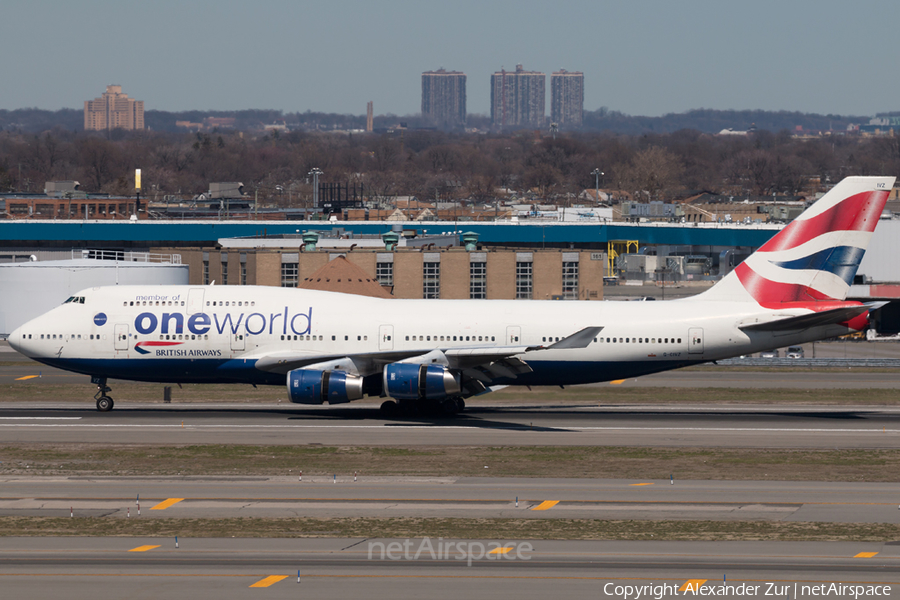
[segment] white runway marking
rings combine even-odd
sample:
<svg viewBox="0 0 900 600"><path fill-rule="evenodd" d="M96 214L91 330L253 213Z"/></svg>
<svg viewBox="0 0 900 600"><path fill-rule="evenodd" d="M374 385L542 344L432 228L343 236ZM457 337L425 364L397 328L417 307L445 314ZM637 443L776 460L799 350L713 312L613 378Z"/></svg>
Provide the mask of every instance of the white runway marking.
<svg viewBox="0 0 900 600"><path fill-rule="evenodd" d="M373 429L394 432L398 430L482 430L477 426L381 425L222 425L207 424L203 425L159 424L36 424L23 423L11 424L0 423L0 428L23 427L70 428L173 429ZM714 432L750 432L833 433L866 433L877 434L900 433L900 429L799 428L751 428L693 427L576 427L561 426L551 427L541 427L543 434L549 431L568 432L591 431L666 431L670 432L687 431ZM514 431L520 430L529 431L533 429L527 425L512 425L498 429Z"/></svg>
<svg viewBox="0 0 900 600"><path fill-rule="evenodd" d="M81 420L83 417L45 417L36 416L32 417L0 417L0 420Z"/></svg>

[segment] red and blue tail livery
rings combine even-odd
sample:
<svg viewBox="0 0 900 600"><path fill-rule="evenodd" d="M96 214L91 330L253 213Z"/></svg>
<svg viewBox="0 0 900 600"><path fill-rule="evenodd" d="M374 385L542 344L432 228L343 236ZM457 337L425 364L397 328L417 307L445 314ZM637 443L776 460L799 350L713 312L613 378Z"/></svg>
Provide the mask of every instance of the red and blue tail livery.
<svg viewBox="0 0 900 600"><path fill-rule="evenodd" d="M842 181L741 264L718 285L704 295L705 300L717 297L757 302L761 306L774 308L786 303L815 303L845 300L872 234L883 210L893 184L893 177L850 177Z"/></svg>

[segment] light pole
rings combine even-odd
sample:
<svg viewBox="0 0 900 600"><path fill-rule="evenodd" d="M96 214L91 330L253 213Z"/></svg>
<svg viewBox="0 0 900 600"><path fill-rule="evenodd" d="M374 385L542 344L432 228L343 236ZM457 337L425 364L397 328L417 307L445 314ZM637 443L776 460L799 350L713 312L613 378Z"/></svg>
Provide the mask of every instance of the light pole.
<svg viewBox="0 0 900 600"><path fill-rule="evenodd" d="M318 208L318 199L319 187L318 183L319 175L325 174L321 170L317 168L313 168L308 174L313 176L313 200L314 208Z"/></svg>
<svg viewBox="0 0 900 600"><path fill-rule="evenodd" d="M599 193L599 177L605 174L598 169L600 168L596 168L590 173L595 176L596 195L596 199L598 206L600 202Z"/></svg>

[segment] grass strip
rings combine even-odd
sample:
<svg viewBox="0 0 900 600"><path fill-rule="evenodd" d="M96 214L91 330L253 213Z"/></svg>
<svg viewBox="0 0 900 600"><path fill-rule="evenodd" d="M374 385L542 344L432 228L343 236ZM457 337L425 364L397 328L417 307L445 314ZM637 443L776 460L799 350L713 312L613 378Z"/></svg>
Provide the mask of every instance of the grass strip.
<svg viewBox="0 0 900 600"><path fill-rule="evenodd" d="M0 475L183 476L292 476L302 469L305 476L346 476L358 471L361 476L470 477L537 477L659 480L668 478L706 480L862 481L893 482L900 471L900 449L764 449L681 447L515 446L397 446L239 445L61 444L16 443L0 446Z"/></svg>
<svg viewBox="0 0 900 600"><path fill-rule="evenodd" d="M665 540L688 541L836 541L879 542L900 540L900 524L782 522L760 521L715 521L558 519L378 518L275 518L183 519L0 517L0 536L46 537L63 536L108 537L112 536L202 538L306 538L321 537L404 538L441 537L446 539L545 540Z"/></svg>

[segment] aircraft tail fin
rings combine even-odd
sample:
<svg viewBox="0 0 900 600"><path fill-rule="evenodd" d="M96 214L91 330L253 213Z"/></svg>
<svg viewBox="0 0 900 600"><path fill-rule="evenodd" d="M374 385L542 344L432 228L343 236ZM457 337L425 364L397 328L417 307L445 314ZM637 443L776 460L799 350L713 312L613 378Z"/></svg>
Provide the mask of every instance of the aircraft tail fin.
<svg viewBox="0 0 900 600"><path fill-rule="evenodd" d="M845 300L853 280L894 183L894 177L847 177L705 293L692 297L701 300L723 300L755 302L762 306L773 308L786 303L800 303Z"/></svg>

